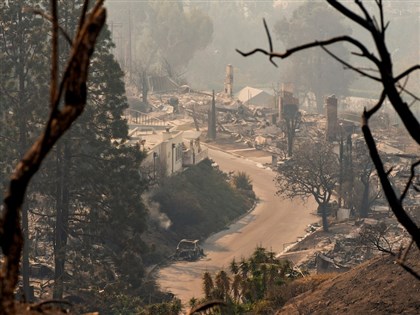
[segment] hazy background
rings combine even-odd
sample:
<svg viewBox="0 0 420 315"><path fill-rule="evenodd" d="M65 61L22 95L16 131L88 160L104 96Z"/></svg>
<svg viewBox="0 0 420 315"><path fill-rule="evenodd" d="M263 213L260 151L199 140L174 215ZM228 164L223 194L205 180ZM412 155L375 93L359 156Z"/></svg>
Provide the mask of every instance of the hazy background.
<svg viewBox="0 0 420 315"><path fill-rule="evenodd" d="M260 55L244 58L235 51L235 47L245 51L258 47L267 48L268 44L261 18L266 19L272 35L275 50L282 51L287 43L300 43L313 38L326 38L331 34L351 34L373 48L372 42L367 33L360 28L340 17L339 13L327 8L330 14L318 16L316 10L309 11L308 17L296 12L306 5L323 5L324 1L301 1L295 0L283 1L163 1L111 0L106 2L109 8L109 21L116 45L116 53L125 70L131 69L132 73L146 70L151 74L165 75L169 72L197 89L211 89L222 90L226 64L234 65L234 93L247 85L257 87L270 88L282 82L294 81L298 89L302 84L302 78L296 80L296 76L307 76L314 73L309 67L299 67L298 57L284 61L278 60L278 69L270 64L265 56ZM396 73L409 66L420 62L420 18L418 1L385 1L385 17L392 22L387 31L387 42L396 62L395 69ZM312 50L306 53L308 56L321 55L322 60L328 60L323 66L323 73L332 73L332 79L322 78L319 74L309 80L318 78L328 86L332 86L338 78L346 77L338 94L348 94L372 97L378 97L378 87L374 82L349 73L344 74L342 66L333 61L322 51ZM293 33L293 42L276 33L276 25L279 24L293 26L289 31L282 28L283 33ZM351 56L347 50L340 50L340 55L355 64L366 65L361 58ZM407 87L417 89L418 74L411 76ZM300 30L292 25L297 20L305 21ZM375 6L374 1L365 1L368 8ZM353 4L345 2L358 13L358 8ZM316 24L323 22L325 29ZM340 28L335 24L336 20L340 22ZM129 40L131 30L131 45Z"/></svg>

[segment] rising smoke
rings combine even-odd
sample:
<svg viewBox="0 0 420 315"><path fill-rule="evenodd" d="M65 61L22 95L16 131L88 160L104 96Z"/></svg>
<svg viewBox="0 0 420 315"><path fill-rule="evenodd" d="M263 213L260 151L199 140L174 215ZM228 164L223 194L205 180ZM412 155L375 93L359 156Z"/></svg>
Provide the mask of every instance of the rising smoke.
<svg viewBox="0 0 420 315"><path fill-rule="evenodd" d="M172 223L171 221L166 214L160 211L160 207L159 203L156 202L151 199L151 195L150 191L149 193L144 193L142 196L143 202L147 208L149 212L151 219L159 224L159 226L166 230L170 227Z"/></svg>

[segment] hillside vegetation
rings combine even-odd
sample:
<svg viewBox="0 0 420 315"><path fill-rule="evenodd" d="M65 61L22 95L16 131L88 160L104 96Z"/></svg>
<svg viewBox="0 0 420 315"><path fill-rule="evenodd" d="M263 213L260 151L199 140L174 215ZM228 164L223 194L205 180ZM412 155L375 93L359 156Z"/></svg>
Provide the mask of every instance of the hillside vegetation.
<svg viewBox="0 0 420 315"><path fill-rule="evenodd" d="M238 174L230 176L212 165L212 161L207 159L199 164L191 167L183 172L166 179L164 183L152 194L151 199L159 205L160 212L169 219L170 225L166 230L161 228L156 231L153 227L154 222L150 223L149 233L146 237L153 242L157 242L155 248L159 248L166 255L170 255L175 248L177 242L183 238L203 240L211 234L220 231L237 218L251 209L255 201L255 195L252 190L252 186L246 174ZM159 263L152 259L151 263Z"/></svg>

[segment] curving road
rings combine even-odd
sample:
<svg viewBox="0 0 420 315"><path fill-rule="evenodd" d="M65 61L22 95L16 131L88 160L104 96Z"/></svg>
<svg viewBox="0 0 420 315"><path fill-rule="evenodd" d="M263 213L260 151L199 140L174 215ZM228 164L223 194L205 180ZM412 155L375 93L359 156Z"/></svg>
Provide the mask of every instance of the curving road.
<svg viewBox="0 0 420 315"><path fill-rule="evenodd" d="M202 260L194 262L177 262L158 271L158 282L162 289L172 292L185 303L193 297L203 297L201 275L206 271L213 273L219 271L222 267L227 269L233 258L239 259L250 255L258 244L279 253L283 250L285 244L296 241L298 237L303 236L305 227L309 224L318 220L311 212L316 206L311 200L304 204L299 200L285 200L275 196L275 188L273 180L275 176L274 172L268 169L264 169L258 161L262 158L252 160L209 148L209 155L219 166L222 171L244 171L251 177L254 190L260 201L253 211L244 216L227 229L215 234L207 239L202 245L207 256Z"/></svg>

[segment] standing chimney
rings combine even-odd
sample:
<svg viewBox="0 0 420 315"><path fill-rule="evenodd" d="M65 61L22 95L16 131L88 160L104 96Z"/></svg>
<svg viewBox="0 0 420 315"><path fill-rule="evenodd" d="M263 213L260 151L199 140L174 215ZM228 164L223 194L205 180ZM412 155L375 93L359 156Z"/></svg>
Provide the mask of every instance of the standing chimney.
<svg viewBox="0 0 420 315"><path fill-rule="evenodd" d="M336 139L337 127L338 120L337 107L337 98L334 96L336 95L332 95L326 98L326 109L327 121L326 140L329 141L333 141Z"/></svg>
<svg viewBox="0 0 420 315"><path fill-rule="evenodd" d="M224 85L224 91L229 97L233 97L233 68L231 64L228 64L226 67L226 73Z"/></svg>
<svg viewBox="0 0 420 315"><path fill-rule="evenodd" d="M208 133L207 137L212 140L215 140L216 138L216 109L215 98L215 94L214 89L212 95L212 100L211 107L208 112Z"/></svg>
<svg viewBox="0 0 420 315"><path fill-rule="evenodd" d="M285 109L288 107L292 107L297 109L299 102L298 98L295 98L293 94L294 88L294 87L293 83L283 83L281 89L278 106L279 112L279 120L283 120L285 117Z"/></svg>

